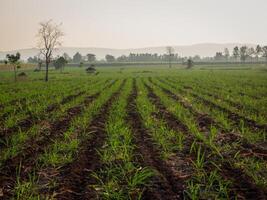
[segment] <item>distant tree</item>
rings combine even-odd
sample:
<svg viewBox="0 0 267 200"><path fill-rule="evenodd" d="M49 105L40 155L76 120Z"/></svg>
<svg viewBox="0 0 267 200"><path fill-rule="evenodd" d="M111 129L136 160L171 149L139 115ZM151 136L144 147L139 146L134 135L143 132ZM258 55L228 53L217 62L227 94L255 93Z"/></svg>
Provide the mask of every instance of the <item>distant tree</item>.
<svg viewBox="0 0 267 200"><path fill-rule="evenodd" d="M37 56L33 56L35 57L29 57L27 60L28 63L37 63L38 61L38 60Z"/></svg>
<svg viewBox="0 0 267 200"><path fill-rule="evenodd" d="M248 47L247 46L244 46L240 47L239 54L240 52L240 58L242 62L245 62L246 58L247 60L248 54Z"/></svg>
<svg viewBox="0 0 267 200"><path fill-rule="evenodd" d="M253 47L251 47L247 49L247 53L248 57L250 57L252 63L253 57L255 55L255 51Z"/></svg>
<svg viewBox="0 0 267 200"><path fill-rule="evenodd" d="M17 71L20 67L19 61L20 59L20 54L18 51L15 55L9 54L6 55L7 61L5 63L7 64L8 63L13 67L14 73L14 80L16 83L17 79Z"/></svg>
<svg viewBox="0 0 267 200"><path fill-rule="evenodd" d="M235 48L234 46L233 52L233 56L235 59L236 61L239 56L240 56L239 52L239 48L236 46Z"/></svg>
<svg viewBox="0 0 267 200"><path fill-rule="evenodd" d="M228 60L230 55L229 50L230 49L226 48L224 50L224 56L226 60Z"/></svg>
<svg viewBox="0 0 267 200"><path fill-rule="evenodd" d="M40 24L40 28L38 32L38 36L39 40L38 46L40 50L40 52L44 57L45 62L46 66L46 70L45 81L48 81L48 71L49 65L52 59L53 53L58 46L61 46L61 42L60 40L63 35L64 35L61 29L61 24L54 24L52 20L48 20L50 21L42 22Z"/></svg>
<svg viewBox="0 0 267 200"><path fill-rule="evenodd" d="M55 69L60 69L61 73L63 71L66 64L67 64L67 60L64 60L66 59L62 56L58 58L54 61L54 62Z"/></svg>
<svg viewBox="0 0 267 200"><path fill-rule="evenodd" d="M38 58L38 67L39 71L41 71L42 63L43 65L43 60L40 58Z"/></svg>
<svg viewBox="0 0 267 200"><path fill-rule="evenodd" d="M259 58L262 52L262 47L259 45L257 45L255 49L255 53L257 61L258 61Z"/></svg>
<svg viewBox="0 0 267 200"><path fill-rule="evenodd" d="M117 58L118 63L119 62L123 62L127 61L127 57L124 55L123 55Z"/></svg>
<svg viewBox="0 0 267 200"><path fill-rule="evenodd" d="M82 60L82 56L78 51L73 57L73 62L76 63L80 63Z"/></svg>
<svg viewBox="0 0 267 200"><path fill-rule="evenodd" d="M38 69L34 70L37 71L41 71L42 66L44 61L44 57L40 52L37 56Z"/></svg>
<svg viewBox="0 0 267 200"><path fill-rule="evenodd" d="M96 61L96 56L93 54L89 54L85 55L87 56L87 60L90 64L91 63Z"/></svg>
<svg viewBox="0 0 267 200"><path fill-rule="evenodd" d="M68 54L64 52L63 54L63 58L68 62L71 61L71 58Z"/></svg>
<svg viewBox="0 0 267 200"><path fill-rule="evenodd" d="M161 55L154 53L156 54L144 53L131 53L127 56L123 55L118 57L116 60L119 62L162 62L168 62L170 57L167 53ZM178 61L182 62L182 59L184 58L179 57L178 54L172 54L171 57L172 61ZM194 59L198 60L202 60L201 59L197 54L194 58Z"/></svg>
<svg viewBox="0 0 267 200"><path fill-rule="evenodd" d="M262 47L262 57L264 57L266 61L266 66L267 64L267 46L263 46L265 47Z"/></svg>
<svg viewBox="0 0 267 200"><path fill-rule="evenodd" d="M33 63L33 58L31 57L30 56L27 60L28 63Z"/></svg>
<svg viewBox="0 0 267 200"><path fill-rule="evenodd" d="M187 68L185 69L191 69L192 68L194 64L192 59L188 59L187 62Z"/></svg>
<svg viewBox="0 0 267 200"><path fill-rule="evenodd" d="M200 59L202 58L198 55L196 55L191 59L195 62L202 60Z"/></svg>
<svg viewBox="0 0 267 200"><path fill-rule="evenodd" d="M214 59L217 60L223 60L224 58L224 56L222 52L216 52Z"/></svg>
<svg viewBox="0 0 267 200"><path fill-rule="evenodd" d="M111 55L108 55L108 53L105 57L106 61L110 63L110 62L114 62L115 61L115 57Z"/></svg>
<svg viewBox="0 0 267 200"><path fill-rule="evenodd" d="M172 60L174 53L174 48L170 46L167 46L166 49L168 57L169 64L169 68L173 67L172 66Z"/></svg>

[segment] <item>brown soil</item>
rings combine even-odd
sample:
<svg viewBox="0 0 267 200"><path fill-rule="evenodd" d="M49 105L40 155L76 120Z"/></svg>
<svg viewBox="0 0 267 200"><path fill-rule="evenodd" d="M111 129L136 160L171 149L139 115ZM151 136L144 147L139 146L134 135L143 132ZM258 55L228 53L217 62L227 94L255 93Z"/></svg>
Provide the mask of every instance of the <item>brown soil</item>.
<svg viewBox="0 0 267 200"><path fill-rule="evenodd" d="M237 113L235 113L230 110L212 102L206 99L195 93L191 92L189 93L197 100L202 102L206 105L217 109L227 114L229 119L236 125L239 125L241 121L245 121L244 122L246 125L254 130L258 130L267 131L267 125L263 125L259 124L255 121L244 116L242 116ZM181 90L181 91L186 92L185 90ZM168 84L167 82L164 83Z"/></svg>
<svg viewBox="0 0 267 200"><path fill-rule="evenodd" d="M5 161L2 168L0 172L0 180L1 178L0 187L2 190L5 197L11 196L12 191L11 191L15 184L17 174L16 173L18 166L21 166L21 172L20 177L27 180L29 172L31 172L36 162L37 157L45 151L46 147L52 143L56 139L62 136L62 134L66 131L70 124L70 122L75 116L79 115L82 111L82 107L87 105L83 104L78 106L73 107L68 110L66 115L61 119L51 124L48 122L43 122L43 127L39 136L31 140L28 140L24 146L24 149L16 156L9 159ZM94 99L100 94L98 93L89 98ZM89 104L89 101L86 102Z"/></svg>
<svg viewBox="0 0 267 200"><path fill-rule="evenodd" d="M40 120L43 120L36 117L37 116L30 115L30 112L29 115L27 118L20 121L14 126L10 128L2 130L0 133L0 140L4 140L6 137L10 137L11 134L18 131L18 130L25 131L29 129L36 123ZM83 95L86 92L80 92L72 96L71 94L70 96L63 98L65 99L64 101L62 100L61 104L63 104L67 103L76 98L79 96ZM59 106L59 104L53 104L51 105L50 105L45 109L47 113L51 113L51 112L56 110ZM0 146L1 148L1 143Z"/></svg>
<svg viewBox="0 0 267 200"><path fill-rule="evenodd" d="M216 164L222 165L220 164L224 165L221 167L222 171L221 173L223 177L233 182L233 187L231 188L232 192L231 195L235 195L236 194L241 197L241 196L246 198L243 199L252 199L250 198L254 196L252 195L258 194L259 199L264 199L266 191L261 188L257 186L252 182L250 177L247 176L244 172L239 169L234 168L226 161L222 162L219 158L215 156L214 161L215 162L219 162ZM148 89L150 95L148 96L153 99L152 101L156 102L155 105L160 105L159 108L164 108L160 110L161 113L165 113L168 112L160 102L160 99L153 92L152 88L147 85L146 86ZM174 123L168 123L168 121L177 121L176 117L174 115L174 118L170 119L168 117L166 121L170 127ZM206 167L210 170L214 169L214 166L209 165ZM205 123L203 124L204 128L200 126L200 129L205 129L206 125ZM230 161L232 157L227 156L229 157L225 157L226 160L229 159ZM197 123L200 125L203 123ZM169 116L173 114L168 114Z"/></svg>
<svg viewBox="0 0 267 200"><path fill-rule="evenodd" d="M0 141L3 140L3 141L13 133L18 131L19 130L25 131L29 129L36 123L41 120L39 119L34 116L31 116L30 114L30 116L23 120L19 122L13 127L7 129L1 130L0 128ZM54 104L50 105L46 108L46 112L49 113L51 113L59 108L59 105L61 104L62 105L67 103L84 94L86 93L83 91L81 91L76 94L72 95L70 95L62 99L61 103L59 104ZM104 90L110 87L118 80L115 80L105 86L103 89ZM83 103L85 104L90 103L92 97L93 98L94 94L93 96L85 97L87 100ZM2 147L4 144L5 143L0 143L0 147ZM108 82L109 80L105 81Z"/></svg>
<svg viewBox="0 0 267 200"><path fill-rule="evenodd" d="M233 101L229 99L223 98L215 93L211 93L206 91L202 91L201 93L211 97L217 98L216 99L227 103L231 106L239 110L241 109L245 109L247 108L243 105ZM257 114L259 113L259 110L256 109L252 107L249 107L250 110ZM193 90L193 88L189 86L184 86L182 87L186 90ZM169 79L167 79L171 82L175 84L175 82ZM204 89L203 87L200 88ZM221 87L220 90L222 89Z"/></svg>
<svg viewBox="0 0 267 200"><path fill-rule="evenodd" d="M188 130L187 126L180 122L176 119L175 115L167 111L167 109L161 102L158 96L156 96L153 92L152 88L146 84L145 85L146 89L147 87L148 92L148 96L150 101L156 106L159 111L157 114L157 118L162 119L164 119L167 123L169 127L179 132L187 133L188 131Z"/></svg>
<svg viewBox="0 0 267 200"><path fill-rule="evenodd" d="M115 99L119 96L120 92L124 85L126 81L124 81L121 85L118 91L114 93L110 99L102 106L99 113L93 120L90 124L90 126L87 131L87 132L91 134L89 139L82 141L81 148L76 159L70 164L61 169L60 176L58 179L59 185L56 189L55 193L57 194L56 199L80 199L82 200L87 199L96 199L97 195L96 191L90 186L95 184L96 180L90 176L90 173L95 171L101 167L101 163L100 158L96 149L100 149L103 145L106 137L105 127L105 123L107 119L109 110L111 106Z"/></svg>
<svg viewBox="0 0 267 200"><path fill-rule="evenodd" d="M267 198L267 190L259 187L255 185L256 184L252 182L250 177L248 176L242 171L240 169L234 168L228 163L224 162L221 168L222 169L221 174L227 179L232 181L233 183L233 187L231 188L233 193L237 194L238 199L255 200L253 199L262 200L266 200Z"/></svg>
<svg viewBox="0 0 267 200"><path fill-rule="evenodd" d="M57 109L60 105L65 104L84 94L85 94L85 91L81 91L75 94L71 95L68 96L63 98L60 103L57 103L49 105L46 109L46 112L51 112Z"/></svg>
<svg viewBox="0 0 267 200"><path fill-rule="evenodd" d="M196 94L191 93L191 95L195 97L197 100L202 102L206 105L212 107L213 107L227 114L229 119L236 125L238 126L242 120L245 124L245 125L252 129L256 131L260 130L265 131L267 131L267 125L263 125L257 124L258 123L251 119L249 119L247 118L231 111L226 108L222 107L221 106L210 101Z"/></svg>
<svg viewBox="0 0 267 200"><path fill-rule="evenodd" d="M220 130L220 131L216 139L216 142L221 145L226 144L230 144L236 142L240 143L241 147L241 152L248 156L254 156L261 159L266 160L267 156L267 149L258 145L251 144L247 141L240 135L236 133L230 132L226 130L218 123L209 116L206 114L198 113L191 105L184 103L182 99L181 98L170 91L166 89L162 88L150 80L150 82L158 87L170 97L179 102L184 107L189 109L195 118L196 121L198 125L199 130L206 134L207 135L211 126L215 126L216 128Z"/></svg>
<svg viewBox="0 0 267 200"><path fill-rule="evenodd" d="M129 98L127 109L128 111L128 115L127 120L131 126L134 137L134 142L136 145L136 160L142 167L148 166L156 171L156 175L151 182L150 186L146 188L143 195L143 199L183 199L184 183L184 179L179 176L179 174L175 174L172 167L169 167L166 162L160 158L160 153L153 143L152 139L147 130L143 126L141 117L137 110L136 99L137 95L136 80L134 80L134 88L132 93Z"/></svg>

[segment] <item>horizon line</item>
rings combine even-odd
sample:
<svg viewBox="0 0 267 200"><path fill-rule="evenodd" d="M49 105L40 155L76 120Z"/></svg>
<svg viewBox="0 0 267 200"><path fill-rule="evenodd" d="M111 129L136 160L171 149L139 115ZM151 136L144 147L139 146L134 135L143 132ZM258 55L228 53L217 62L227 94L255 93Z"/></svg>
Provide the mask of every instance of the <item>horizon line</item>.
<svg viewBox="0 0 267 200"><path fill-rule="evenodd" d="M169 46L176 47L184 47L200 45L233 45L231 44L240 45L258 45L258 44L254 43L250 43L234 42L221 43L217 42L205 42L201 43L196 43L184 45L165 45L149 46L141 47L119 48L102 47L90 46L85 47L79 46L61 46L57 48L87 48L104 49L121 50L122 50L141 49L165 47ZM19 51L33 49L39 49L36 47L27 47L29 48L24 47L26 48L21 48L10 50L0 50L0 52L4 52ZM260 44L259 45L263 45L264 44Z"/></svg>

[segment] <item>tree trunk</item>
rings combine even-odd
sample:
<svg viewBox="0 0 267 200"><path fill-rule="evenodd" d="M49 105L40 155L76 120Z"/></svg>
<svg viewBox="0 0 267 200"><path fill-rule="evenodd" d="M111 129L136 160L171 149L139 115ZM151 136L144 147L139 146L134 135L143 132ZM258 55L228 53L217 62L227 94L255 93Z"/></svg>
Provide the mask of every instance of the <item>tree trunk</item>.
<svg viewBox="0 0 267 200"><path fill-rule="evenodd" d="M48 79L48 70L49 62L46 62L46 71L45 80L47 83Z"/></svg>

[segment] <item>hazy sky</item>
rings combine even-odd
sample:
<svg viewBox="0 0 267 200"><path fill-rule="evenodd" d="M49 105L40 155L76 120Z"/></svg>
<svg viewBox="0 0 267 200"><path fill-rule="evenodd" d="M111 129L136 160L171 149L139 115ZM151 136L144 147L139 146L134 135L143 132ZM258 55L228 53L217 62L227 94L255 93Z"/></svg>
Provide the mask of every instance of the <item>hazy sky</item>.
<svg viewBox="0 0 267 200"><path fill-rule="evenodd" d="M0 50L7 50L34 47L36 46L36 35L40 21L52 19L56 22L62 22L65 34L63 46L86 47L133 48L166 45L182 45L211 42L222 43L238 42L243 43L254 43L267 44L267 0L153 0L0 0Z"/></svg>

